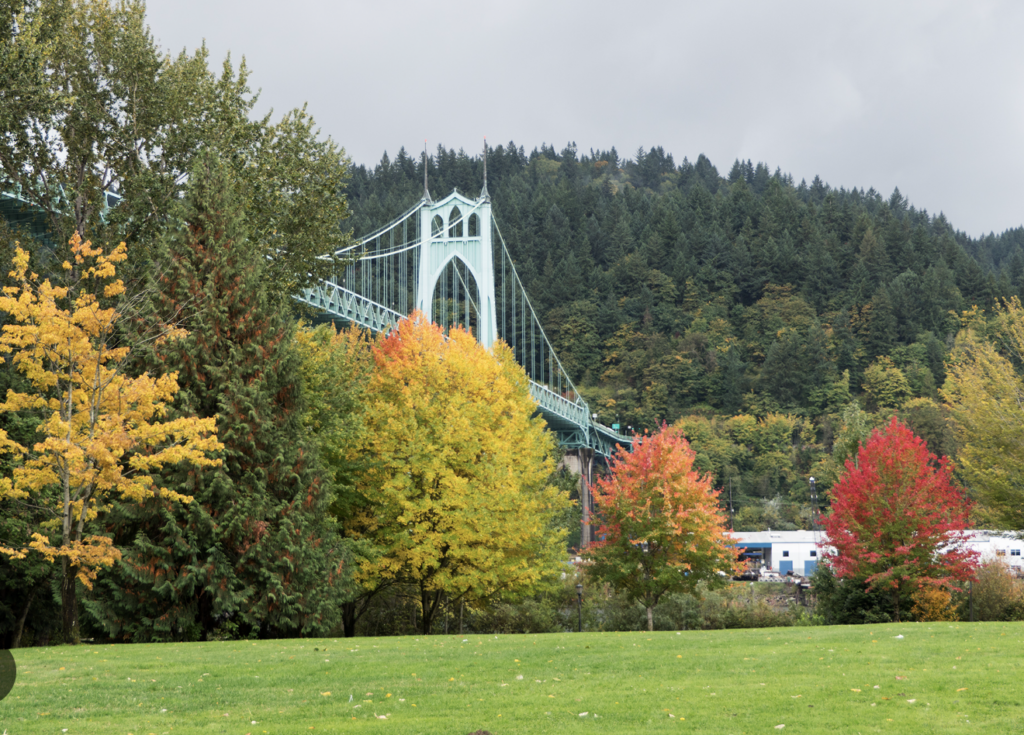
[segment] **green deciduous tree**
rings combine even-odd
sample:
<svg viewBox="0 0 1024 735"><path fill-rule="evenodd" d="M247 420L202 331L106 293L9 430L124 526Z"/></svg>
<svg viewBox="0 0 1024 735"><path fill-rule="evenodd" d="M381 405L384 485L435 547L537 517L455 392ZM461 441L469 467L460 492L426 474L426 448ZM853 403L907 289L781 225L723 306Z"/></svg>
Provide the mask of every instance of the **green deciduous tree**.
<svg viewBox="0 0 1024 735"><path fill-rule="evenodd" d="M301 372L306 399L306 408L303 414L303 429L316 445L325 470L323 477L330 500L330 512L336 520L336 532L344 539L352 556L351 569L355 570L362 561L376 559L380 551L365 534L357 519L371 513L375 500L372 493L364 496L357 487L361 473L367 470L375 459L360 450L367 438L366 404L369 399L369 380L373 370L372 341L368 334L353 326L339 332L332 324L311 328L300 327L296 335L296 345L302 356ZM382 588L373 582L355 590L352 598L341 604L341 619L346 637L354 636L356 623Z"/></svg>
<svg viewBox="0 0 1024 735"><path fill-rule="evenodd" d="M864 375L864 389L876 407L885 408L899 408L906 402L911 395L910 385L903 371L895 365L889 357L881 356L866 369Z"/></svg>
<svg viewBox="0 0 1024 735"><path fill-rule="evenodd" d="M981 565L978 570L978 578L971 589L976 621L1017 621L1024 620L1024 584L1003 561L998 559Z"/></svg>
<svg viewBox="0 0 1024 735"><path fill-rule="evenodd" d="M250 243L271 260L266 272L273 292L286 299L311 278L330 274L331 260L316 258L348 243L340 224L348 212L342 189L348 165L343 153L330 139L322 140L306 109L289 111L275 124L269 116L249 120L256 98L248 87L248 71L243 60L236 71L227 60L219 76L209 69L206 48L172 57L158 49L145 23L145 6L139 0L6 0L0 23L0 183L45 216L54 242L65 243L73 231L97 241L127 241L133 247L133 268L143 269L172 204L182 197L195 154L204 148L220 151L230 163L240 196L249 213ZM106 191L117 193L118 205L110 212Z"/></svg>
<svg viewBox="0 0 1024 735"><path fill-rule="evenodd" d="M718 507L718 492L712 490L709 476L701 476L693 469L694 455L680 429L663 426L656 434L643 436L630 453L620 454L613 458L610 474L595 485L593 495L601 522L596 541L587 552L590 573L622 591L632 600L642 602L647 609L649 631L653 629L653 609L666 593L693 591L699 581L716 581L721 573L732 574L736 566L737 552L726 533L727 519Z"/></svg>

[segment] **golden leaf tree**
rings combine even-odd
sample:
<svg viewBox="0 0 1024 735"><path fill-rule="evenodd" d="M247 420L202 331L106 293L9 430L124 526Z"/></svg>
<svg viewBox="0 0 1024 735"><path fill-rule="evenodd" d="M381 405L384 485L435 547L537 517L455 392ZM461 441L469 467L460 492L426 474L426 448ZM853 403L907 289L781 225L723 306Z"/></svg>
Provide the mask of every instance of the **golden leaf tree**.
<svg viewBox="0 0 1024 735"><path fill-rule="evenodd" d="M1024 311L1019 300L1015 297L997 306L991 321L985 322L976 311L966 313L947 367L947 376L942 393L951 411L961 446L958 456L958 472L978 504L974 512L979 521L990 527L1017 530L1024 529L1024 461L1020 452L1024 443L1024 372L1020 367L1024 362Z"/></svg>
<svg viewBox="0 0 1024 735"><path fill-rule="evenodd" d="M502 342L489 353L469 333L455 328L448 336L417 312L374 346L375 369L367 390L366 429L360 450L370 457L355 486L371 503L356 510L347 524L377 545L380 556L364 560L360 574L368 586L400 581L418 588L422 609L422 630L427 634L442 599L483 599L498 592L527 589L553 570L564 551L564 532L552 528L552 515L569 501L546 482L553 469L553 439L536 413L526 376Z"/></svg>
<svg viewBox="0 0 1024 735"><path fill-rule="evenodd" d="M66 643L78 640L76 582L90 588L99 568L112 565L121 555L108 536L87 533L87 526L115 499L138 501L155 492L175 501L190 502L191 498L155 484L150 473L163 466L176 464L213 465L219 461L209 456L219 448L213 419L184 418L161 422L166 407L178 391L175 375L129 377L122 369L130 347L117 345L116 327L120 313L116 307L125 290L115 268L127 258L124 242L108 253L75 235L70 242L72 260L63 262L59 286L29 270L29 254L17 246L10 277L16 285L4 287L0 308L8 317L0 336L0 347L32 386L33 392L8 392L0 412L34 411L41 417L39 441L29 448L16 442L0 429L0 449L17 457L12 476L0 479L0 497L30 500L47 506L51 519L43 523L26 548L0 547L0 552L19 559L33 551L62 564L62 625Z"/></svg>

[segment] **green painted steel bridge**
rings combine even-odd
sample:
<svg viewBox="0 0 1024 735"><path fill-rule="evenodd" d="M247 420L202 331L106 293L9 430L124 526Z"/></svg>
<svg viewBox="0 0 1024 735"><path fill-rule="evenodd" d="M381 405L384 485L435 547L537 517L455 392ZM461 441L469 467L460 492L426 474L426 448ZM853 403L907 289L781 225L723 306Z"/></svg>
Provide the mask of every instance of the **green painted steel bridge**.
<svg viewBox="0 0 1024 735"><path fill-rule="evenodd" d="M455 191L440 201L432 201L424 181L424 195L415 205L389 224L359 239L357 244L329 255L340 264L332 279L320 281L295 297L324 315L351 322L377 332L387 332L416 309L446 330L456 327L468 328L487 349L499 338L508 344L529 377L531 393L541 414L566 450L588 450L607 459L617 443L628 447L633 439L599 423L563 368L528 299L491 210L485 175L481 195L473 200Z"/></svg>

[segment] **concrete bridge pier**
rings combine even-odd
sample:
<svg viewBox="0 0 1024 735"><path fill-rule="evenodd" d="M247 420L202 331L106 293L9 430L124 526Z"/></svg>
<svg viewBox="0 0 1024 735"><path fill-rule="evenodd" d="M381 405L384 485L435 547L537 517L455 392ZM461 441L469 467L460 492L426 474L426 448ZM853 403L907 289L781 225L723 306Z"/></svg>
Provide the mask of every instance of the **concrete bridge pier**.
<svg viewBox="0 0 1024 735"><path fill-rule="evenodd" d="M578 476L579 480L579 495L582 512L581 549L586 549L593 540L593 530L590 525L593 508L593 500L591 492L591 487L593 480L595 453L593 449L585 448L578 448L566 451L560 464Z"/></svg>

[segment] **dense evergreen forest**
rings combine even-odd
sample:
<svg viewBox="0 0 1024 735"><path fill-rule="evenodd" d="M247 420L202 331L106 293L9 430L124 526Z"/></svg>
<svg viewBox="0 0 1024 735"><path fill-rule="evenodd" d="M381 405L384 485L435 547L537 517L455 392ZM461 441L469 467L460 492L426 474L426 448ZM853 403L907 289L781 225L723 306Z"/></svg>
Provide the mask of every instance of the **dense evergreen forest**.
<svg viewBox="0 0 1024 735"><path fill-rule="evenodd" d="M603 422L643 431L664 422L684 422L702 468L714 474L739 528L806 527L811 519L806 477L817 473L827 490L846 456L869 429L897 412L941 455L957 453L939 392L945 377L944 363L965 309L989 309L996 299L1024 293L1024 227L974 240L943 217L915 208L897 188L888 198L874 190L834 188L817 177L809 184L759 162L736 161L724 177L706 156L679 164L659 146L623 159L615 149L581 154L573 143L559 152L546 145L530 153L511 143L488 150L487 175L496 221L560 359ZM423 194L423 159L401 150L392 161L386 153L375 167L353 166L347 191L354 233L368 232L402 213ZM427 160L429 189L436 198L455 189L475 197L483 181L483 158L439 147Z"/></svg>

